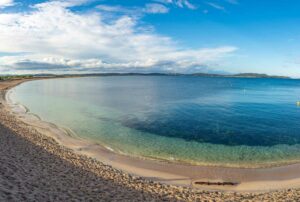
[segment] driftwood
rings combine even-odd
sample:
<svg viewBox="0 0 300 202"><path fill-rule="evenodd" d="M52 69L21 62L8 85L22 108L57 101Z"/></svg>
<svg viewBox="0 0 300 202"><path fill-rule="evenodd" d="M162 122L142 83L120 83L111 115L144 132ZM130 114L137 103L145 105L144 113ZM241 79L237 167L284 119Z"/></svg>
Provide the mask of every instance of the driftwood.
<svg viewBox="0 0 300 202"><path fill-rule="evenodd" d="M234 182L216 182L200 181L195 181L194 184L196 185L200 185L215 186L235 186L239 184L240 183Z"/></svg>

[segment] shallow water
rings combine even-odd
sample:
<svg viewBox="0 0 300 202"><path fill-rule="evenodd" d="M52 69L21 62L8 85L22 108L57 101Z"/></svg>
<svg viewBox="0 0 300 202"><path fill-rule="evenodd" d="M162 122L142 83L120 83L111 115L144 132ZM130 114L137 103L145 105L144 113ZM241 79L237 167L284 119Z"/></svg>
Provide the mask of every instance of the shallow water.
<svg viewBox="0 0 300 202"><path fill-rule="evenodd" d="M26 106L30 111L45 120L71 129L79 136L99 143L108 146L116 151L131 155L186 162L196 164L236 166L248 166L286 163L300 160L300 108L296 106L296 101L300 100L300 80L274 79L218 78L210 78L186 76L108 76L104 77L76 78L41 80L23 83L12 90L10 96L12 100Z"/></svg>

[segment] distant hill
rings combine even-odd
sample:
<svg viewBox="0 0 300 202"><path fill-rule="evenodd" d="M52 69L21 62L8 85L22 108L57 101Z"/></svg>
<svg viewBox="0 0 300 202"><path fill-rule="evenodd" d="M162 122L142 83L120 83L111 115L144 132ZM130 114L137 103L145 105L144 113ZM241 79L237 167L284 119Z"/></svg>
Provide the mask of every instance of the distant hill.
<svg viewBox="0 0 300 202"><path fill-rule="evenodd" d="M6 75L0 76L0 80L18 79L22 78L37 77L49 77L47 78L53 77L57 77L61 78L66 77L79 77L100 76L189 76L208 77L215 77L236 78L275 78L284 79L288 79L291 77L280 76L276 76L264 74L252 73L229 74L225 75L226 74L219 74L199 73L188 74L174 73L92 73L88 74L42 74L22 75Z"/></svg>
<svg viewBox="0 0 300 202"><path fill-rule="evenodd" d="M265 74L249 73L243 73L239 74L231 75L234 77L252 78L278 78L287 79L291 77L281 76L269 75Z"/></svg>
<svg viewBox="0 0 300 202"><path fill-rule="evenodd" d="M195 76L212 77L221 77L238 78L275 78L288 79L291 77L281 76L277 76L264 74L252 73L248 73L232 74L225 75L221 74L214 74L198 73L191 74Z"/></svg>

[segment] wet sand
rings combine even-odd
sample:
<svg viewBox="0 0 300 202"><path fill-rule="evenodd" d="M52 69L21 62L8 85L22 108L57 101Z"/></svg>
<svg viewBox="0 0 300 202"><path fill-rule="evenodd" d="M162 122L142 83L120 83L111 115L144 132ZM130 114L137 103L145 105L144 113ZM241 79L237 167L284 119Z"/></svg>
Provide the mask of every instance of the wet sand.
<svg viewBox="0 0 300 202"><path fill-rule="evenodd" d="M233 201L275 201L298 200L300 196L300 189L286 189L299 186L299 176L298 172L300 167L298 164L274 168L256 169L238 169L183 165L132 158L114 153L97 145L92 145L86 141L67 136L58 128L52 127L48 124L42 125L32 120L30 125L10 111L4 99L4 91L22 82L22 80L14 81L0 82L1 97L0 114L0 194L0 200L23 201L37 200L64 201L76 200L107 201L152 201L173 200L194 201L198 200ZM283 190L261 193L255 193L251 191L273 190L274 188ZM232 191L207 191L207 189L223 189ZM185 185L185 187L169 185L165 183ZM235 190L245 191L241 193L231 192ZM136 175L144 176L142 179Z"/></svg>

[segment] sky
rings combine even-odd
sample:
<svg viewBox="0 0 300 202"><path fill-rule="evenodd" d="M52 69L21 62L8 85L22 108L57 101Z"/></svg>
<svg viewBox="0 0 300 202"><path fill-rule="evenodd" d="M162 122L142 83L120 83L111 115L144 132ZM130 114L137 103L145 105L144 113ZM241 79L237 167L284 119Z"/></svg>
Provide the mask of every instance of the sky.
<svg viewBox="0 0 300 202"><path fill-rule="evenodd" d="M138 72L145 73L155 72L174 73L193 73L197 72L230 74L251 72L294 77L300 77L300 0L294 0L148 0L29 0L25 1L13 0L0 0L0 74L64 73Z"/></svg>

